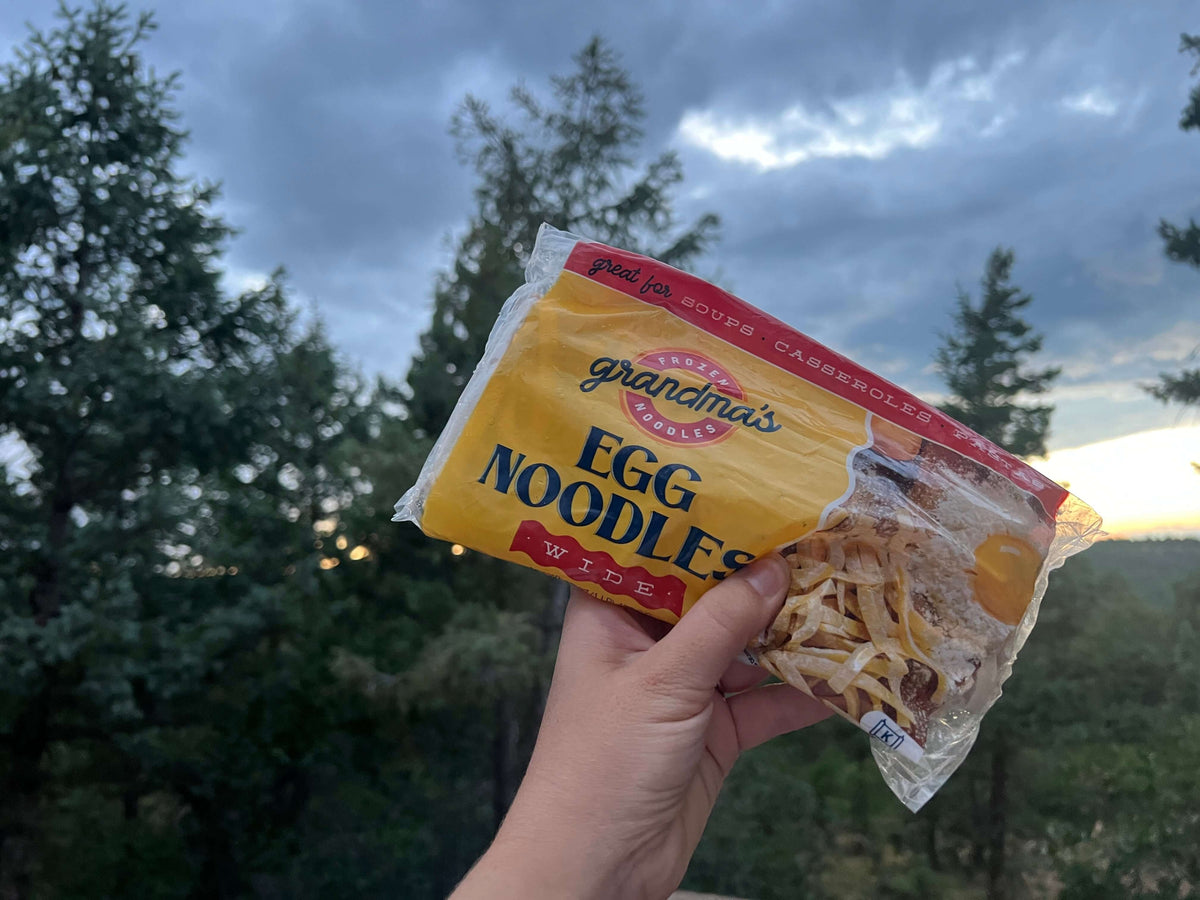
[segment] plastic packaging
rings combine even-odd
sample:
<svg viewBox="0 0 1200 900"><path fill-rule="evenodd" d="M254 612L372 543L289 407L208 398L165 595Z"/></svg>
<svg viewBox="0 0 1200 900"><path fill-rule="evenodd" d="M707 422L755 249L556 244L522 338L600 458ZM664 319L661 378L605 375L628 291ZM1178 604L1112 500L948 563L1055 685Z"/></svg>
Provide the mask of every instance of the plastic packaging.
<svg viewBox="0 0 1200 900"><path fill-rule="evenodd" d="M396 521L412 521L432 536L565 578L597 596L673 623L719 580L766 552L780 549L793 566L792 588L780 616L747 651L762 667L827 703L869 733L884 780L910 809L918 810L963 761L1035 621L1049 572L1096 539L1101 521L1089 507L1021 461L915 397L709 283L642 256L590 242L543 225L526 269L526 281L506 303L490 336L485 353L412 489L397 504Z"/></svg>

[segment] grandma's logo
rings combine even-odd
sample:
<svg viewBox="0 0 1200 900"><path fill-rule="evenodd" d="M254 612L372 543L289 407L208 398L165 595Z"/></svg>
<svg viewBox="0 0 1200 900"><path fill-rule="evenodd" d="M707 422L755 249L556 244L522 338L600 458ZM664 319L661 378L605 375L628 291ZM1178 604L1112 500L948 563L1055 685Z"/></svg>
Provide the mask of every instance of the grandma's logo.
<svg viewBox="0 0 1200 900"><path fill-rule="evenodd" d="M580 390L588 394L603 384L620 383L619 401L625 414L636 427L664 443L687 446L712 444L726 438L739 426L764 433L773 433L783 427L774 421L774 412L767 403L751 405L743 389L729 372L712 360L692 351L676 349L659 349L644 353L634 360L599 357L589 367L590 377L580 382Z"/></svg>

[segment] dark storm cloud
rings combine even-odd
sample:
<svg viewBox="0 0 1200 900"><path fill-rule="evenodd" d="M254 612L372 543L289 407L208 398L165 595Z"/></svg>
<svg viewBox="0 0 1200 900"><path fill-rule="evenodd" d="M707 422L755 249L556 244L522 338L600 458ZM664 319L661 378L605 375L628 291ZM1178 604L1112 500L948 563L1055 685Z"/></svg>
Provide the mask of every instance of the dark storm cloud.
<svg viewBox="0 0 1200 900"><path fill-rule="evenodd" d="M1016 280L1037 297L1031 315L1047 333L1047 355L1065 365L1055 440L1060 446L1176 421L1177 414L1154 407L1135 386L1186 353L1200 276L1164 262L1153 230L1160 215L1177 220L1200 212L1193 172L1200 139L1175 128L1189 82L1187 61L1175 53L1179 31L1200 29L1191 4L1065 3L614 3L576 9L553 2L241 2L163 3L148 54L159 69L184 72L179 105L193 134L187 168L225 183L224 213L243 230L228 256L234 281L286 265L299 296L319 308L341 346L367 369L400 375L426 319L434 274L449 261L450 238L471 212L471 174L459 164L445 127L468 90L499 105L519 78L540 91L594 32L614 43L647 97L646 157L676 146L687 166L680 208L690 216L712 208L724 217L724 242L700 267L751 300L918 391L938 390L927 364L959 283L974 291L986 254L999 242L1017 250ZM40 0L11 0L0 15L0 40L12 44L24 18L49 24L50 5ZM765 145L721 155L701 139L706 122L715 135L750 128Z"/></svg>

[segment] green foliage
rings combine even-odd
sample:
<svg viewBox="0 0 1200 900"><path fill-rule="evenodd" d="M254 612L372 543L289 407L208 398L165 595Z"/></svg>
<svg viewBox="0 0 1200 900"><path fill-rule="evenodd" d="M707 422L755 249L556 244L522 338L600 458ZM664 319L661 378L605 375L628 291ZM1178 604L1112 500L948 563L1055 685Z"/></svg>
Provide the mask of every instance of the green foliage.
<svg viewBox="0 0 1200 900"><path fill-rule="evenodd" d="M1131 541L1115 540L1099 542L1088 550L1086 559L1097 575L1122 579L1125 583L1137 586L1137 593L1140 598L1160 608L1170 608L1176 601L1178 584L1193 576L1200 577L1200 541L1193 539L1156 539Z"/></svg>
<svg viewBox="0 0 1200 900"><path fill-rule="evenodd" d="M513 126L469 96L451 125L461 156L478 174L477 206L452 267L436 284L432 317L407 378L408 391L381 399L404 409L404 420L386 421L359 457L367 492L342 517L348 533L365 534L372 558L351 572L358 583L345 585L356 610L368 615L381 640L358 635L338 646L332 670L342 685L359 692L379 714L404 715L409 732L422 748L405 771L414 804L427 811L423 894L447 892L490 840L511 799L532 748L552 664L565 592L543 576L469 552L455 557L446 546L421 538L411 526L379 528L397 497L408 488L479 359L502 302L523 280L522 266L543 220L626 246L644 246L683 264L711 242L716 217L704 216L691 228L677 230L670 201L682 174L676 157L667 153L640 171L635 163L644 112L640 95L610 49L595 39L576 58L576 71L553 81L553 102L544 105L528 89L516 88L511 95L523 121ZM368 613L381 596L388 598L388 609Z"/></svg>
<svg viewBox="0 0 1200 900"><path fill-rule="evenodd" d="M818 788L806 776L813 766L804 764L798 735L790 735L746 755L733 771L719 799L717 809L688 870L684 887L730 895L769 900L807 896L817 881L825 840L817 819L819 803Z"/></svg>
<svg viewBox="0 0 1200 900"><path fill-rule="evenodd" d="M1171 260L1200 268L1200 227L1193 219L1185 226L1179 226L1160 219L1159 234L1163 241L1166 255ZM1157 383L1146 388L1149 393L1164 403L1173 402L1189 405L1200 404L1200 369L1190 369L1175 374L1163 373ZM1200 129L1200 84L1191 89L1188 102L1182 111L1178 126L1183 130ZM1179 52L1192 54L1197 59L1192 69L1193 76L1200 71L1200 35L1185 34L1181 35Z"/></svg>
<svg viewBox="0 0 1200 900"><path fill-rule="evenodd" d="M1018 456L1045 455L1052 405L1022 405L1021 398L1046 392L1060 373L1059 368L1028 369L1028 358L1041 350L1043 339L1020 314L1033 300L1010 282L1014 252L997 247L987 261L978 308L966 292L960 290L953 334L947 335L934 360L953 396L941 409ZM938 830L949 827L944 842L953 856L970 859L972 868L986 873L986 895L992 900L1018 895L1013 862L1012 840L1019 826L1024 794L1014 790L1014 778L1028 759L1022 748L1035 740L1062 699L1044 696L1043 690L1062 690L1063 675L1052 667L1038 678L1036 663L1028 663L1029 649L1022 656L1020 671L1025 684L1033 686L1027 699L1013 698L1013 681L1006 685L1006 697L988 714L971 755L956 777L963 790L942 792L931 807L930 863L937 859ZM1054 620L1052 610L1038 632L1059 631L1061 640L1072 634L1072 623Z"/></svg>
<svg viewBox="0 0 1200 900"><path fill-rule="evenodd" d="M677 229L669 203L680 172L673 156L635 167L642 101L607 47L593 41L546 105L518 90L521 125L509 125L470 100L455 124L461 148L480 176L477 208L454 267L437 285L434 315L406 387L364 381L334 353L320 323L297 327L280 274L261 289L230 298L219 288L220 253L230 228L211 211L216 189L177 175L184 136L173 111L173 81L148 74L138 52L152 25L101 3L27 42L0 80L0 430L29 450L32 474L0 485L0 894L48 897L444 897L490 839L528 758L554 653L563 595L542 577L388 524L393 501L412 481L473 365L501 301L520 280L518 259L542 219L685 264L712 239L712 219ZM1005 886L1012 896L1178 897L1200 882L1193 780L1200 763L1200 573L1194 542L1111 543L1056 574L1031 640L969 761L917 817L904 811L881 782L863 734L840 720L763 745L737 765L687 876L688 887L750 897L982 897L987 889L996 733L1008 740ZM995 269L994 288L1012 315L1027 301L1006 284L1011 260ZM1028 347L1027 332L1012 332L1006 347Z"/></svg>
<svg viewBox="0 0 1200 900"><path fill-rule="evenodd" d="M1053 578L1036 627L967 761L917 816L903 811L881 782L862 734L840 720L774 741L748 754L734 770L689 872L686 887L748 897L908 897L983 898L988 892L991 783L998 732L1018 751L1007 758L1006 863L1000 885L1012 897L1178 897L1196 883L1197 846L1192 783L1198 765L1195 624L1200 617L1200 580L1183 580L1172 608L1133 591L1119 576L1091 565L1086 557L1071 560ZM1194 557L1163 556L1155 542L1119 542L1121 560L1142 563L1140 554L1183 579Z"/></svg>
<svg viewBox="0 0 1200 900"><path fill-rule="evenodd" d="M943 345L934 357L936 366L953 396L941 409L976 431L1019 456L1043 455L1053 407L1046 405L1024 405L1017 401L1024 397L1044 393L1058 376L1059 368L1026 369L1026 360L1041 349L1043 339L1019 314L1032 302L1032 297L1010 283L1014 252L998 247L987 260L979 305L975 307L968 293L960 289L954 319L955 331L943 336Z"/></svg>
<svg viewBox="0 0 1200 900"><path fill-rule="evenodd" d="M32 474L0 488L0 678L0 744L4 774L0 889L23 897L39 872L70 896L73 869L52 867L78 839L80 809L107 827L90 885L104 893L153 895L133 886L158 867L207 896L233 896L270 845L303 811L310 772L328 752L329 724L340 715L325 668L323 632L335 612L319 574L313 522L354 498L355 480L339 454L343 443L366 435L361 385L335 358L318 325L298 335L277 274L264 288L230 298L220 290L219 255L231 229L211 212L217 189L177 174L184 138L171 103L175 81L148 73L137 51L153 23L101 2L86 12L61 9L59 28L31 37L0 79L0 433L28 448ZM163 832L145 825L164 809L175 809L175 823Z"/></svg>
<svg viewBox="0 0 1200 900"><path fill-rule="evenodd" d="M1190 220L1187 226L1181 227L1162 220L1159 229L1167 256L1174 261L1200 267L1200 226ZM1200 130L1200 84L1190 90L1189 98L1180 115L1179 126L1181 130ZM1185 33L1180 36L1179 52L1192 55L1196 60L1192 70L1193 76L1200 71L1200 35L1190 35Z"/></svg>
<svg viewBox="0 0 1200 900"><path fill-rule="evenodd" d="M1173 402L1188 405L1194 405L1200 402L1200 369L1195 370L1183 370L1176 374L1163 373L1158 383L1151 385L1147 389L1152 396L1165 403Z"/></svg>
<svg viewBox="0 0 1200 900"><path fill-rule="evenodd" d="M423 435L438 435L482 353L486 338L506 297L522 282L522 258L527 257L542 222L626 249L643 251L673 265L685 266L714 242L718 219L710 213L680 231L672 206L672 194L684 175L675 153L666 152L639 171L636 160L645 114L642 97L608 45L596 37L575 57L576 71L553 80L553 105L547 105L522 86L512 89L512 100L523 120L513 125L495 115L485 103L469 95L451 124L462 160L474 167L480 181L476 189L477 210L460 242L454 266L438 280L431 326L423 336L408 376L410 421Z"/></svg>

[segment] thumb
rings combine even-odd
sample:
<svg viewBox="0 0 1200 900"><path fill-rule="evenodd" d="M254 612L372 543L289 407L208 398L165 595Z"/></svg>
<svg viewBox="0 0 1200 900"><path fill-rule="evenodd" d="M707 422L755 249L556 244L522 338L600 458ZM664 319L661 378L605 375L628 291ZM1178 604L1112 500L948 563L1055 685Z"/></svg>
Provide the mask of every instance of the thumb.
<svg viewBox="0 0 1200 900"><path fill-rule="evenodd" d="M780 555L772 553L734 574L702 596L665 637L645 654L646 665L652 669L655 680L661 683L708 692L715 688L728 666L754 637L770 624L781 608L789 580L788 566Z"/></svg>

